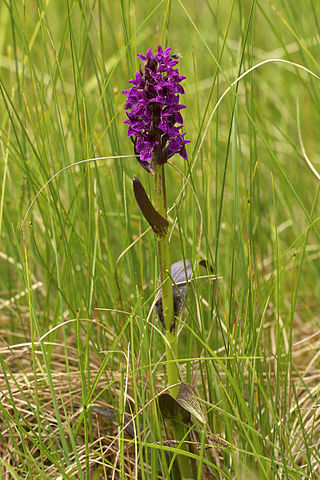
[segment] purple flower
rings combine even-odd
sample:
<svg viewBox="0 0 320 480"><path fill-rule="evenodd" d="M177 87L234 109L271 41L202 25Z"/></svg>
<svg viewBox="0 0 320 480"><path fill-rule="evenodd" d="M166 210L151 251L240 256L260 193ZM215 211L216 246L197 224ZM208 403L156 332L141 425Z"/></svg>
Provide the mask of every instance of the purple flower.
<svg viewBox="0 0 320 480"><path fill-rule="evenodd" d="M179 103L179 95L184 93L184 89L180 84L185 77L179 75L178 69L173 68L178 62L171 54L171 47L164 50L158 45L157 53L153 55L152 50L148 49L145 56L140 54L136 55L144 62L144 71L140 67L134 78L129 81L132 85L130 89L121 92L127 96L125 108L128 118L123 122L129 125L128 135L133 142L135 153L139 162L147 171L151 172L151 161L160 164L166 163L168 159L178 152L182 158L187 159L187 155L185 145L190 142L184 139L185 134L180 132L183 126L183 119L180 111L186 106Z"/></svg>

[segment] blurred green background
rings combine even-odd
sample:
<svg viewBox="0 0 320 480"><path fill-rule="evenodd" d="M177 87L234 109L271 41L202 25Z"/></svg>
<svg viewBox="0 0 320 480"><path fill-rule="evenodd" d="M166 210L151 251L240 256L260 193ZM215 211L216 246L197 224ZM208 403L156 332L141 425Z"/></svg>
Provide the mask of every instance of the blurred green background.
<svg viewBox="0 0 320 480"><path fill-rule="evenodd" d="M132 154L132 147L122 123L124 118L122 91L139 66L136 54L161 43L182 54L180 69L185 76L185 131L192 142L188 150L191 164L211 111L221 93L238 75L262 60L270 58L282 58L299 63L317 72L318 24L316 5L312 1L301 4L296 2L155 2L149 5L142 2L29 2L3 2L1 8L2 27L0 36L2 95L1 133L3 157L1 172L3 191L1 209L1 240L3 252L18 261L22 246L20 226L29 204L43 184L56 172L67 165L87 158ZM243 235L250 215L258 262L272 254L272 224L287 223L280 237L285 249L291 246L309 224L299 205L298 197L309 213L316 188L316 180L303 161L298 139L297 101L300 107L302 137L309 156L316 167L319 160L317 145L318 105L318 81L291 66L273 63L261 67L241 81L225 98L208 128L193 173L194 188L201 204L207 240L202 246L203 254L208 257L218 250L218 265L225 278L229 276L232 238L236 226ZM92 294L87 281L91 271L96 229L98 254L92 279L94 292L99 291L99 303L110 305L113 295L108 296L108 285L113 282L114 261L139 231L140 217L133 200L130 178L137 172L145 184L150 180L133 159L112 159L100 163L75 167L55 179L40 196L26 221L34 221L29 245L31 266L52 290L55 301L61 300L65 309L85 308L89 314L92 304ZM198 233L193 199L189 191L181 212L186 257L192 257ZM10 296L16 288L25 287L19 270L2 258L1 289ZM150 234L143 242L143 268L146 282L154 278L154 244ZM174 201L182 181L173 170L168 176L170 201ZM57 270L60 266L64 270L60 278L60 295L56 296ZM178 259L181 245L173 241L173 248ZM127 255L128 261L140 253L137 248ZM176 158L177 166L187 171L181 159ZM219 219L222 233L216 243ZM220 220L219 215L222 189L224 194ZM278 192L273 206L273 187ZM244 270L239 255L239 271ZM46 308L52 308L47 295ZM136 272L134 283L141 283ZM296 199L288 185L295 189ZM57 259L58 250L63 259Z"/></svg>

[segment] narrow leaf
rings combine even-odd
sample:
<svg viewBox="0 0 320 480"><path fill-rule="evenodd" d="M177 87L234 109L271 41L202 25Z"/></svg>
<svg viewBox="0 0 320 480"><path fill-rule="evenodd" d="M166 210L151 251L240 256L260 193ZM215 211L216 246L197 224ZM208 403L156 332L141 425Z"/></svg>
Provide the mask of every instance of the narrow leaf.
<svg viewBox="0 0 320 480"><path fill-rule="evenodd" d="M187 297L188 288L187 284L191 277L192 273L192 267L191 262L188 258L184 261L182 260L178 261L171 265L171 276L174 282L173 287L174 314L174 318L171 325L170 330L171 332L175 327L175 321L181 312L184 303L183 299ZM164 328L165 328L162 306L162 296L160 295L156 303L156 310L160 320ZM209 269L210 272L214 272L213 271L212 267L208 264L206 260L200 260L199 265Z"/></svg>
<svg viewBox="0 0 320 480"><path fill-rule="evenodd" d="M191 260L186 260L185 261L180 260L171 265L171 275L174 282L179 289L179 292L175 286L173 286L174 315L174 318L170 330L173 330L175 327L175 320L181 312L183 305L183 301L182 297L186 299L187 293L187 281L190 279L192 272ZM165 328L162 306L162 296L160 296L156 303L156 307L157 313L162 324Z"/></svg>
<svg viewBox="0 0 320 480"><path fill-rule="evenodd" d="M103 407L96 405L92 405L91 408L91 412L104 417L112 422L117 423L117 420L114 408L110 407ZM133 438L134 438L137 427L135 419L130 415L126 414L124 416L124 424L123 426L127 433ZM140 430L142 431L143 427L141 426Z"/></svg>
<svg viewBox="0 0 320 480"><path fill-rule="evenodd" d="M169 223L153 206L142 184L135 175L133 179L133 184L134 194L137 202L144 216L152 228L156 235L160 238L164 237L168 231Z"/></svg>
<svg viewBox="0 0 320 480"><path fill-rule="evenodd" d="M199 420L201 423L205 424L206 420L203 413L201 405L197 397L190 386L182 382L180 385L178 394L175 400L186 410Z"/></svg>
<svg viewBox="0 0 320 480"><path fill-rule="evenodd" d="M201 405L197 397L191 387L185 383L181 383L179 387L179 391L176 399L167 393L163 394L159 397L159 404L161 412L166 419L178 421L181 423L188 423L190 420L190 413L199 421L204 424L206 423L206 419L203 413Z"/></svg>
<svg viewBox="0 0 320 480"><path fill-rule="evenodd" d="M166 420L173 421L184 424L188 424L190 420L190 414L188 410L187 410L177 402L175 398L169 394L165 393L159 396L159 404L160 410L163 416Z"/></svg>

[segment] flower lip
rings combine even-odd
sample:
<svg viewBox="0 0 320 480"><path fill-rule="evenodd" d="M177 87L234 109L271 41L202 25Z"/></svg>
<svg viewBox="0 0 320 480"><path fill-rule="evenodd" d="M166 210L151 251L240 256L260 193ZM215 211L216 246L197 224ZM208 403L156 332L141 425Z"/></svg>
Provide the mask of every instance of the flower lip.
<svg viewBox="0 0 320 480"><path fill-rule="evenodd" d="M178 60L172 57L171 48L164 49L159 45L154 56L151 49L147 50L146 55L138 54L138 58L144 63L144 70L140 67L134 78L129 81L132 86L127 90L123 90L123 94L127 96L125 107L128 118L124 121L128 126L128 136L132 139L136 156L139 162L147 171L151 172L151 164L157 158L159 163L166 163L167 159L178 153L182 158L187 159L185 145L190 142L184 139L185 134L180 132L183 127L183 119L180 111L187 106L179 103L179 95L184 93L184 89L179 83L187 77L179 75L178 69L172 68L177 65Z"/></svg>

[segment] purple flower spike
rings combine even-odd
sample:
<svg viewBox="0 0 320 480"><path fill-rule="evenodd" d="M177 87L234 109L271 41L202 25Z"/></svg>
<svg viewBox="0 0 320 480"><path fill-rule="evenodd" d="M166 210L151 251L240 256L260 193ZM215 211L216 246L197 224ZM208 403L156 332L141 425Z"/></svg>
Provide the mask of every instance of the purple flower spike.
<svg viewBox="0 0 320 480"><path fill-rule="evenodd" d="M180 132L183 127L183 119L180 111L186 106L179 103L179 95L184 93L184 89L180 84L185 77L179 75L178 69L173 68L178 62L175 55L171 54L171 47L164 50L159 45L155 56L150 48L146 53L146 56L139 54L137 55L144 64L144 71L140 67L134 78L129 81L132 85L129 90L121 92L127 96L125 108L128 118L123 122L129 125L128 134L134 144L134 150L138 161L150 174L152 170L152 161L159 164L166 163L168 159L177 153L187 161L187 155L185 145L190 142L184 139L185 134Z"/></svg>

